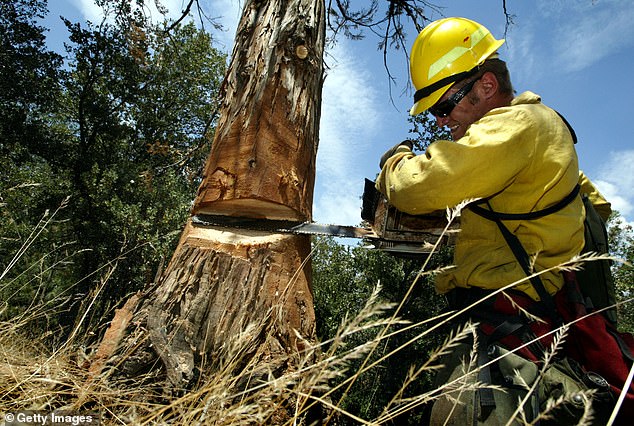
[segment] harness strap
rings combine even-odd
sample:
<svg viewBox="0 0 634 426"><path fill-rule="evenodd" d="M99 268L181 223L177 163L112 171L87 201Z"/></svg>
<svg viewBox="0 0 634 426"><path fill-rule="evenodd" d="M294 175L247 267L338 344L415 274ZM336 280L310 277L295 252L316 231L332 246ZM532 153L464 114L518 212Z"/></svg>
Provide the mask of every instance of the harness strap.
<svg viewBox="0 0 634 426"><path fill-rule="evenodd" d="M478 205L479 204L489 203L487 199L479 200L468 205L469 209L480 216L492 221L501 220L531 220L538 219L556 212L562 209L575 200L580 191L580 186L578 183L568 195L556 203L544 209L526 213L506 213L493 211L492 209L486 209Z"/></svg>
<svg viewBox="0 0 634 426"><path fill-rule="evenodd" d="M578 195L581 187L578 183L569 194L557 203L545 209L527 213L518 214L495 212L487 199L470 204L469 208L475 213L487 219L495 222L522 269L529 278L531 284L540 298L542 303L536 305L544 307L554 322L561 323L562 319L557 311L554 299L546 290L539 276L531 276L530 259L528 254L517 237L503 224L501 220L530 220L540 218L558 211L570 204ZM488 342L496 342L507 336L517 334L526 327L526 323L522 321L516 321L507 318L499 323L489 337ZM482 416L480 420L484 421L496 407L492 390L488 388L478 389ZM480 345L478 351L478 363L481 368L479 375L480 382L492 384L490 367L481 367L489 361L488 351ZM557 112L570 131L574 144L578 143L575 132L565 118ZM489 209L485 209L478 204L486 203ZM534 408L536 419L539 403Z"/></svg>
<svg viewBox="0 0 634 426"><path fill-rule="evenodd" d="M500 340L509 335L514 334L521 330L525 325L523 322L507 320L498 325L488 339L489 342L496 342Z"/></svg>
<svg viewBox="0 0 634 426"><path fill-rule="evenodd" d="M501 220L530 220L537 219L556 212L562 209L572 202L580 192L580 185L578 184L572 189L571 193L555 204L544 209L532 212L524 213L508 213L496 212L491 209L489 210L483 208L477 205L487 202L487 199L477 201L470 204L469 207L474 213L493 221L497 218ZM578 139L576 133L568 121L562 114L555 110L553 110L560 118L569 130L574 144L578 143Z"/></svg>
<svg viewBox="0 0 634 426"><path fill-rule="evenodd" d="M524 272L529 278L530 282L536 291L542 302L555 321L559 321L559 316L557 312L553 298L546 290L539 276L535 274L533 277L530 265L530 260L529 256L521 244L519 240L502 222L499 218L495 218L494 220L510 248Z"/></svg>
<svg viewBox="0 0 634 426"><path fill-rule="evenodd" d="M561 321L560 317L557 312L553 298L546 290L539 276L531 276L530 259L528 254L517 237L502 223L502 220L530 220L540 218L558 211L562 209L572 202L578 195L580 191L580 186L578 183L567 196L553 205L541 210L525 213L507 213L497 212L493 210L488 199L486 199L469 204L470 210L484 218L495 222L522 269L529 278L529 280L541 300L554 321ZM488 210L476 204L487 203Z"/></svg>
<svg viewBox="0 0 634 426"><path fill-rule="evenodd" d="M634 355L628 345L619 334L617 330L607 327L607 331L613 336L619 347L623 356L629 360L630 362L634 362Z"/></svg>
<svg viewBox="0 0 634 426"><path fill-rule="evenodd" d="M492 388L488 387L481 388L478 388L477 393L479 397L480 411L480 415L478 419L483 422L488 418L492 411L496 408L496 404ZM493 383L491 372L491 366L485 364L489 364L490 358L488 352L487 345L485 345L481 342L478 346L477 362L480 369L478 376L479 383Z"/></svg>
<svg viewBox="0 0 634 426"><path fill-rule="evenodd" d="M565 124L570 132L573 140L573 142L575 145L578 141L577 136L574 130L570 124L562 114L555 110L555 111Z"/></svg>

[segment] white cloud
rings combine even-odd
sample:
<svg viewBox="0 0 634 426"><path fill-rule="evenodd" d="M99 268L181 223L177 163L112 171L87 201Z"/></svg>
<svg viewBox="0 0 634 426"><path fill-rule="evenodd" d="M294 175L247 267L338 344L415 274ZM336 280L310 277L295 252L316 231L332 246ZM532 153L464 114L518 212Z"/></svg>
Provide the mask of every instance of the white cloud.
<svg viewBox="0 0 634 426"><path fill-rule="evenodd" d="M632 203L626 198L620 194L620 188L614 184L600 179L593 182L601 193L611 204L612 209L619 212L623 216L628 217L632 212Z"/></svg>
<svg viewBox="0 0 634 426"><path fill-rule="evenodd" d="M315 204L316 209L315 216L315 220L321 223L343 225L358 225L361 221L361 201L357 186L348 184L346 185L339 185L339 190L322 192Z"/></svg>
<svg viewBox="0 0 634 426"><path fill-rule="evenodd" d="M355 56L348 43L344 39L330 53L331 62L323 90L319 148L318 152L316 197L314 212L316 220L323 222L354 225L360 222L360 198L363 188L363 177L359 167L360 157L359 153L364 147L360 145L370 139L375 129L379 114L372 77L363 61Z"/></svg>
<svg viewBox="0 0 634 426"><path fill-rule="evenodd" d="M94 23L98 23L103 19L104 15L103 9L100 6L96 5L94 0L72 0L84 18ZM179 16L184 6L182 0L159 0L162 6L168 9L169 12L168 16L174 18ZM154 1L150 1L145 3L145 13L155 22L163 20L163 15L158 10Z"/></svg>
<svg viewBox="0 0 634 426"><path fill-rule="evenodd" d="M634 19L634 2L618 2L614 8L592 11L577 19L570 19L555 32L554 45L559 63L568 71L578 71L595 63L610 55L617 53L634 44L634 27L631 23Z"/></svg>
<svg viewBox="0 0 634 426"><path fill-rule="evenodd" d="M318 170L331 175L338 175L345 174L348 167L349 156L354 153L354 143L370 132L376 120L378 113L373 105L375 96L371 86L371 76L353 56L350 50L344 43L337 46L331 53L335 63L331 64L325 80L323 90L320 135L319 158Z"/></svg>
<svg viewBox="0 0 634 426"><path fill-rule="evenodd" d="M77 0L76 5L83 17L87 20L94 22L99 22L103 17L103 12L101 8L95 4L94 0Z"/></svg>
<svg viewBox="0 0 634 426"><path fill-rule="evenodd" d="M579 13L587 13L588 8L595 6L595 2L586 0L537 0L537 9L542 16L549 18L559 19L561 16L565 16L573 11Z"/></svg>
<svg viewBox="0 0 634 426"><path fill-rule="evenodd" d="M624 150L626 151L611 152L608 161L600 167L599 171L598 178L595 182L600 191L612 204L612 209L620 212L622 216L632 220L631 214L634 214L634 175L632 172L632 164L634 164L634 150Z"/></svg>
<svg viewBox="0 0 634 426"><path fill-rule="evenodd" d="M518 13L514 24L509 29L507 40L508 53L515 81L533 80L537 77L550 74L555 70L560 73L570 73L582 70L615 54L628 54L634 45L634 0L605 0L601 1L579 0L539 0L534 8L530 6ZM502 48L501 52L504 57L506 49Z"/></svg>
<svg viewBox="0 0 634 426"><path fill-rule="evenodd" d="M506 61L511 71L511 76L513 81L525 81L535 74L540 65L536 63L536 55L534 54L535 38L535 29L531 22L521 22L509 29L509 34L505 43L499 51L501 59Z"/></svg>

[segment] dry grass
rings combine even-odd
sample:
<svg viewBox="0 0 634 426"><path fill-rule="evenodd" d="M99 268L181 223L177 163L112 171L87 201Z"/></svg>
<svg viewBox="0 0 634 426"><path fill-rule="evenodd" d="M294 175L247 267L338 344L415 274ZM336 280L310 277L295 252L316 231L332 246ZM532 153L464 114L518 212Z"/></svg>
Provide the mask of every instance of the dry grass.
<svg viewBox="0 0 634 426"><path fill-rule="evenodd" d="M389 320L381 318L389 307L376 301L376 292L363 310L344 325L333 340L311 348L303 354L291 357L280 355L278 359L270 359L268 354L258 352L235 374L237 367L245 362L242 356L254 343L263 324L253 324L227 343L222 363L216 373L196 385L192 391L168 397L152 384L157 380L150 374L137 377L131 382L112 376L108 370L91 380L81 339L76 337L57 350L47 347L43 340L24 337L21 325L26 323L23 318L18 324L11 321L0 324L0 413L22 410L54 410L52 409L101 412L105 424L212 424L216 425L300 423L308 411L318 403L339 410L328 401L329 384L334 378L344 374L351 361L361 358L375 345L375 341L341 351L345 338L363 330L374 329L385 326ZM280 377L274 377L272 371L280 364L291 364L295 367ZM287 416L280 418L280 412L286 412Z"/></svg>
<svg viewBox="0 0 634 426"><path fill-rule="evenodd" d="M88 371L89 350L84 347L87 340L76 330L64 344L56 348L48 347L46 336L30 336L26 333L28 323L42 315L42 308L35 306L20 316L0 324L0 413L22 410L50 410L57 409L98 412L102 418L102 424L123 425L179 424L198 425L284 424L291 425L309 424L312 415L328 423L342 416L364 425L385 424L421 405L430 403L445 395L457 401L457 395L492 385L473 380L481 368L476 364L477 342L476 324L468 324L447 338L444 344L418 366L412 366L402 386L376 419L362 419L342 409L347 392L360 375L374 368L383 360L406 348L418 339L437 332L439 327L462 313L456 312L410 325L399 319L400 306L392 306L379 302L378 287L359 314L343 323L334 338L316 345L309 345L305 353L272 355L261 350L245 359L257 342L266 321L253 323L227 343L213 375L205 376L189 391L169 396L157 387L157 373L149 373L127 380L117 377L108 368L92 379ZM439 369L439 360L467 338L475 342L462 376L436 389L419 395L409 395L408 388L419 376ZM414 329L422 331L395 350L376 359L372 355L380 344L395 335ZM540 375L544 372L565 335L566 328L556 331L555 345L547 352ZM346 347L348 336L372 330L372 337L356 347ZM555 409L572 397L564 394L560 399L549 401L540 418L546 418ZM520 403L509 423L531 424ZM535 383L524 383L528 396L539 384ZM281 376L274 373L279 365L291 366ZM592 416L589 407L580 423L586 425ZM356 371L349 371L353 361L361 361ZM561 267L577 267L578 259ZM504 287L499 293L518 284L523 280ZM332 400L335 393L342 395L338 400ZM107 281L107 270L101 283ZM419 276L427 273L424 266ZM100 297L97 290L93 297Z"/></svg>

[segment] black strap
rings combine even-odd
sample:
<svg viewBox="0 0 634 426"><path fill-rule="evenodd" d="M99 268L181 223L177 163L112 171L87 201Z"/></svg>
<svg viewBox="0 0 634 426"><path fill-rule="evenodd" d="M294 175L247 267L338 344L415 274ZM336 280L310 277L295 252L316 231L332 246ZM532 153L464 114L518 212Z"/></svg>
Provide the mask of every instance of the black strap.
<svg viewBox="0 0 634 426"><path fill-rule="evenodd" d="M487 343L494 343L500 341L506 337L511 335L515 335L526 326L526 324L522 317L509 317L509 318L497 325L491 334L488 338Z"/></svg>
<svg viewBox="0 0 634 426"><path fill-rule="evenodd" d="M519 214L497 212L492 209L488 199L486 199L469 204L469 208L475 213L487 219L495 222L518 262L527 276L531 276L532 272L530 266L530 258L518 239L502 222L502 220L528 220L540 218L558 211L562 209L569 204L576 198L580 191L580 186L578 183L569 194L557 203L544 209L527 213L517 213ZM546 290L539 276L532 276L529 280L549 313L555 321L559 320L554 301L552 297ZM486 209L476 204L486 203L489 208Z"/></svg>
<svg viewBox="0 0 634 426"><path fill-rule="evenodd" d="M573 142L575 145L578 141L575 131L569 123L564 116L557 111L555 109L555 111L559 116L565 124L570 132L573 140Z"/></svg>
<svg viewBox="0 0 634 426"><path fill-rule="evenodd" d="M478 420L481 422L485 421L496 407L496 403L494 397L493 388L485 386L477 389L480 406L480 412ZM477 360L478 366L480 369L478 375L478 380L480 383L491 384L493 383L491 372L491 365L487 365L490 360L488 353L488 349L485 344L480 343L478 346Z"/></svg>
<svg viewBox="0 0 634 426"><path fill-rule="evenodd" d="M488 199L481 200L470 204L469 207L474 213L493 221L497 219L504 220L530 220L537 219L556 212L562 209L572 202L580 192L580 186L578 183L569 194L557 203L544 209L532 212L524 213L508 213L496 212L491 209L487 210L477 205L479 204L488 203ZM568 129L575 145L577 142L577 137L575 131L563 115L554 109Z"/></svg>
<svg viewBox="0 0 634 426"><path fill-rule="evenodd" d="M543 303L551 314L553 319L557 319L558 317L553 298L546 290L539 276L532 276L532 272L530 266L530 260L529 256L521 244L518 238L512 233L508 229L498 218L492 219L495 221L503 236L518 262L527 276L531 276L529 280Z"/></svg>
<svg viewBox="0 0 634 426"><path fill-rule="evenodd" d="M446 77L428 86L422 88L416 91L414 95L414 103L415 103L428 96L437 90L451 83L459 81L469 77L475 74L479 69L479 67L475 67L469 71L462 72L457 74Z"/></svg>
<svg viewBox="0 0 634 426"><path fill-rule="evenodd" d="M629 346L623 339L617 330L611 327L607 327L607 331L613 336L621 350L622 355L626 358L632 362L634 362L634 355L631 350Z"/></svg>
<svg viewBox="0 0 634 426"><path fill-rule="evenodd" d="M578 183L568 195L553 205L541 210L534 211L526 213L506 213L493 211L492 209L486 209L478 205L479 204L488 203L488 199L480 200L469 204L469 209L480 216L492 221L499 220L534 220L554 213L562 209L572 202L576 198L580 191L580 186Z"/></svg>

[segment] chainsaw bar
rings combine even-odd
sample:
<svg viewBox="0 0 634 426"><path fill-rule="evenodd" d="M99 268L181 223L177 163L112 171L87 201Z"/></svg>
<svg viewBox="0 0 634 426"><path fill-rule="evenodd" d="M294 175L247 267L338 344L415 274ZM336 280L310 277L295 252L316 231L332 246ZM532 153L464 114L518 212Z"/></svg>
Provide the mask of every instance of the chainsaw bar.
<svg viewBox="0 0 634 426"><path fill-rule="evenodd" d="M301 235L316 235L363 239L370 238L368 239L378 238L376 234L370 229L351 226L322 224L311 222L301 222L285 220L258 219L226 216L220 215L198 214L191 217L193 224L200 226L246 229L250 230Z"/></svg>
<svg viewBox="0 0 634 426"><path fill-rule="evenodd" d="M431 233L418 234L416 241L403 241L388 239L378 236L373 229L341 225L322 224L311 222L301 222L286 220L278 220L247 218L220 215L198 214L191 217L192 223L197 226L227 228L299 235L318 236L326 236L361 239L369 244L368 248L372 248L387 252L397 256L406 257L417 257L432 252L433 245L426 241L434 241L438 239L438 235Z"/></svg>

